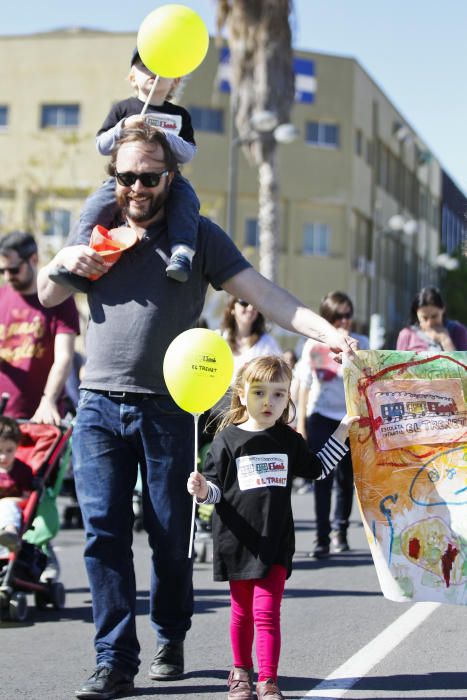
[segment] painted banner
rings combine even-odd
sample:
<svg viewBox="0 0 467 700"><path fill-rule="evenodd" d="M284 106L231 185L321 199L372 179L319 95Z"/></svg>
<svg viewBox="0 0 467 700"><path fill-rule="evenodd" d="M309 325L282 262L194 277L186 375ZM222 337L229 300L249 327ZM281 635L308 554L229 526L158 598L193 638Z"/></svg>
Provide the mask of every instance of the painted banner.
<svg viewBox="0 0 467 700"><path fill-rule="evenodd" d="M359 351L355 362L347 363L344 369L347 409L350 415L360 415L360 422L351 428L350 442L356 490L363 522L383 594L393 601L431 601L467 605L467 416L465 399L467 395L467 351L438 354L389 351Z"/></svg>

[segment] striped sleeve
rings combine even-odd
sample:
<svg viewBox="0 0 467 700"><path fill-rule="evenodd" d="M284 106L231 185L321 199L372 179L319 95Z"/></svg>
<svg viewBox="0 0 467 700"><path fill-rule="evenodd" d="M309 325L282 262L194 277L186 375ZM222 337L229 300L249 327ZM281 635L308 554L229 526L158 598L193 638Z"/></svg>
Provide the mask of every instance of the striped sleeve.
<svg viewBox="0 0 467 700"><path fill-rule="evenodd" d="M335 468L341 460L348 452L349 448L331 436L317 455L322 464L323 470L321 474L317 479L318 480L326 478Z"/></svg>
<svg viewBox="0 0 467 700"><path fill-rule="evenodd" d="M198 500L197 498L197 503L202 504L215 504L220 502L222 496L222 492L220 488L216 485L209 481L207 481L208 494L205 500Z"/></svg>

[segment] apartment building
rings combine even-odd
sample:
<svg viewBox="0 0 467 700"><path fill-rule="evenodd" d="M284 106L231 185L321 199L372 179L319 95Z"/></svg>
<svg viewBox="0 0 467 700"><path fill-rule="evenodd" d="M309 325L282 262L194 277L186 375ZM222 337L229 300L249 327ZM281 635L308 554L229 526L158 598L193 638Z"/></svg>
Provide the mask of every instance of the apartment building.
<svg viewBox="0 0 467 700"><path fill-rule="evenodd" d="M345 290L354 298L359 326L367 330L371 314L381 314L390 339L404 323L412 294L422 285L437 282L436 259L440 251L441 209L443 180L441 165L413 127L354 58L300 51L295 54L296 100L291 118L299 133L295 142L279 145L281 219L280 224L279 283L316 309L322 296L333 288ZM132 94L126 78L136 34L68 28L34 35L0 36L0 62L9 68L0 73L0 140L3 165L0 175L0 234L19 226L33 230L40 235L42 251L46 256L61 246L86 197L104 180L106 159L96 153L94 136L113 103ZM198 148L197 157L182 170L193 184L201 200L202 212L227 229L228 204L235 209L235 227L231 234L237 244L254 263L258 261L257 172L247 162L232 134L230 115L228 50L217 48L212 40L205 62L186 80L181 102L192 114ZM234 155L238 160L234 203L227 174Z"/></svg>

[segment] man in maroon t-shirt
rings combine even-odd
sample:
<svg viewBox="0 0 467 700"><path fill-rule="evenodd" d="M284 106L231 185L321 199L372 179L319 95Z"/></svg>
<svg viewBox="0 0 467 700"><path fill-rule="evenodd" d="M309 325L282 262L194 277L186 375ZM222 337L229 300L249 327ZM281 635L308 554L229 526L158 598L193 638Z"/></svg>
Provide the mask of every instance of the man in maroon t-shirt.
<svg viewBox="0 0 467 700"><path fill-rule="evenodd" d="M79 331L79 322L77 308L72 298L53 308L44 308L38 298L37 289L38 254L36 241L31 234L15 231L0 239L0 273L4 276L6 283L0 290L0 393L9 393L5 414L15 418L27 418L37 422L58 423L60 419L59 404L65 382L70 372L74 351L75 338Z"/></svg>

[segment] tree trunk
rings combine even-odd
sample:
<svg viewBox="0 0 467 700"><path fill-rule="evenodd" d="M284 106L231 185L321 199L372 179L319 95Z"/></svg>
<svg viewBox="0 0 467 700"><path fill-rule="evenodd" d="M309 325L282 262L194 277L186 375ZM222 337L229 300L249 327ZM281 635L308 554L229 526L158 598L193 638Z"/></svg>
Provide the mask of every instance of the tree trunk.
<svg viewBox="0 0 467 700"><path fill-rule="evenodd" d="M280 231L279 188L278 183L277 160L276 148L274 147L264 156L258 167L259 189L259 245L260 251L259 270L264 276L273 281L277 281L278 255Z"/></svg>
<svg viewBox="0 0 467 700"><path fill-rule="evenodd" d="M218 0L218 26L227 25L231 60L231 99L235 109L235 122L240 142L247 157L257 165L259 181L259 212L258 216L260 272L273 281L277 279L277 262L279 234L279 191L276 143L272 132L265 133L255 132L250 122L254 113L267 110L275 115L278 123L288 123L294 95L293 57L289 16L292 6L292 0Z"/></svg>

